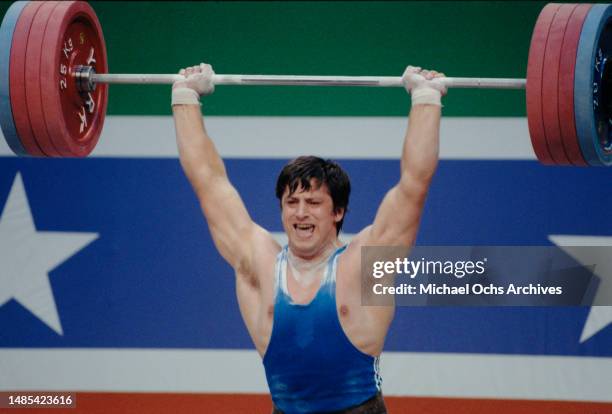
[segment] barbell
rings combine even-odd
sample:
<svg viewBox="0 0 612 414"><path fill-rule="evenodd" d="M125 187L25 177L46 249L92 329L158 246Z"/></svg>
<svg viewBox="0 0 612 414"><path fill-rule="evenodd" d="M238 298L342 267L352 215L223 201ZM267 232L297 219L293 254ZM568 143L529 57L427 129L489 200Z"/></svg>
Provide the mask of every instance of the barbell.
<svg viewBox="0 0 612 414"><path fill-rule="evenodd" d="M16 1L6 12L0 28L0 126L6 141L14 153L20 156L55 157L86 157L94 148L102 132L108 100L108 84L117 83L143 84L170 84L183 77L177 74L109 74L106 47L100 23L93 9L84 1ZM562 4L550 3L544 7L538 18L531 38L526 79L466 78L443 78L448 87L467 88L525 89L528 127L535 154L541 163L547 165L612 166L612 65L608 62L612 49L612 4ZM284 85L402 87L401 77L256 75L215 74L214 85Z"/></svg>

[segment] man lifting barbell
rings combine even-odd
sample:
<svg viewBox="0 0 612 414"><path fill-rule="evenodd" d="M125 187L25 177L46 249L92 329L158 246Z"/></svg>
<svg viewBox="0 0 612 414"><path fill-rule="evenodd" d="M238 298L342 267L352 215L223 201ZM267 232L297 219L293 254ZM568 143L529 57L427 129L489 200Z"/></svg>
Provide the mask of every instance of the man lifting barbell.
<svg viewBox="0 0 612 414"><path fill-rule="evenodd" d="M262 356L275 413L311 413L315 412L386 413L382 397L378 361L394 311L394 306L361 306L361 247L371 245L412 245L415 241L425 199L438 162L441 98L446 92L441 73L408 66L401 80L413 98L401 160L401 179L385 196L372 224L357 234L348 245L342 245L338 237L348 206L350 187L349 177L336 162L309 156L300 157L286 164L278 177L276 194L280 201L282 222L289 244L282 248L268 232L252 221L239 195L228 179L223 162L207 134L201 114L199 97L214 92L213 71L210 65L200 64L180 71L184 78L173 84L172 105L181 164L199 200L217 249L235 271L237 296L242 317L258 352Z"/></svg>
<svg viewBox="0 0 612 414"><path fill-rule="evenodd" d="M527 88L527 121L536 156L545 165L612 166L612 88L611 41L612 7L602 4L548 4L539 16L531 41L526 80L448 78L434 82L435 73L421 73L425 80L410 72L403 77L348 77L260 75L214 75L193 67L182 75L109 75L105 44L98 18L87 3L72 1L49 1L45 2L15 2L4 17L0 32L0 123L8 145L18 156L85 157L94 149L103 127L109 83L175 83L175 115L181 160L199 198L220 252L236 270L241 310L251 337L263 357L274 402L280 412L326 410L356 406L382 408L375 366L392 314L391 308L363 310L356 298L356 259L360 244L412 244L432 169L418 164L437 146L438 104L432 89L441 94L447 87ZM278 190L284 226L289 238L289 248L281 249L264 230L253 223L226 176L223 165L205 131L197 105L198 95L212 92L212 84L283 85L406 86L413 93L413 109L402 164L402 180L385 199L372 226L365 229L347 247L341 246L337 237L348 206L349 183L337 164L313 158L301 158L288 165L279 178ZM420 95L434 97L435 102L418 104ZM190 82L198 78L205 80L203 90ZM314 366L323 366L309 376L304 372ZM414 149L427 140L424 152ZM314 314L292 319L294 313ZM324 350L319 340L329 341ZM391 221L391 213L402 212ZM424 139L435 130L436 136ZM343 377L348 371L355 377Z"/></svg>

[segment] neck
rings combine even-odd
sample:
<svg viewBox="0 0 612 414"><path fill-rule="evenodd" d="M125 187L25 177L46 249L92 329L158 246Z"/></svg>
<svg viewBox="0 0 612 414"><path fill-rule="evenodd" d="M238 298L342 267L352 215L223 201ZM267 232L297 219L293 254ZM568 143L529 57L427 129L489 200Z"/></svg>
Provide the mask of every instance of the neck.
<svg viewBox="0 0 612 414"><path fill-rule="evenodd" d="M322 246L322 247L315 255L307 257L296 256L290 247L288 250L288 262L291 268L291 273L293 277L300 285L305 286L310 285L322 275L322 271L330 257L339 246L339 242L337 238L334 239Z"/></svg>
<svg viewBox="0 0 612 414"><path fill-rule="evenodd" d="M297 260L305 262L317 262L323 258L324 259L328 258L331 253L338 248L341 244L338 238L334 237L329 239L316 250L312 253L304 254L299 252L295 252L292 248L290 243L288 250L291 255Z"/></svg>

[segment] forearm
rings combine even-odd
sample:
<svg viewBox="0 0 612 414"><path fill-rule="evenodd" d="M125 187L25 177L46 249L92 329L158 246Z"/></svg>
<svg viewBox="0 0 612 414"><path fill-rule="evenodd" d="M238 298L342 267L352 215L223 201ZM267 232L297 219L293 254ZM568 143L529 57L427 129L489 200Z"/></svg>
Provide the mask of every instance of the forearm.
<svg viewBox="0 0 612 414"><path fill-rule="evenodd" d="M368 245L388 245L409 246L414 244L423 208L430 184L436 168L438 160L440 105L423 105L419 104L412 107L401 159L401 177L399 183L388 192L381 203L370 231L364 237Z"/></svg>
<svg viewBox="0 0 612 414"><path fill-rule="evenodd" d="M401 174L402 180L416 180L420 183L428 185L434 174L438 163L439 153L439 136L441 112L441 107L434 105L416 105L411 108L409 120L402 153L401 164Z"/></svg>
<svg viewBox="0 0 612 414"><path fill-rule="evenodd" d="M202 181L212 177L226 175L224 164L215 147L212 141L207 134L199 105L173 105L173 111L180 161L186 175L196 190L202 185Z"/></svg>
<svg viewBox="0 0 612 414"><path fill-rule="evenodd" d="M172 107L177 143L181 165L197 196L214 242L222 256L239 272L247 273L251 266L252 236L256 229L238 193L228 179L223 161L206 131L200 105L200 98L214 93L213 72L212 66L202 63L182 70L178 73L184 77L173 84L172 95Z"/></svg>

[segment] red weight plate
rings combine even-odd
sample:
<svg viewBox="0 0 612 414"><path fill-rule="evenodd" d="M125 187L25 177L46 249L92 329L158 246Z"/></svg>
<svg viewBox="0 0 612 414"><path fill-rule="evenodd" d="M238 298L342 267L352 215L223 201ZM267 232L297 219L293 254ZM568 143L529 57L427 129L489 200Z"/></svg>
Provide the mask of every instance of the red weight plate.
<svg viewBox="0 0 612 414"><path fill-rule="evenodd" d="M538 18L532 35L529 52L527 70L526 97L527 114L529 131L533 147L537 157L541 163L549 165L555 165L547 145L543 122L542 111L542 82L544 67L544 56L550 27L554 17L560 7L560 4L550 3L544 7Z"/></svg>
<svg viewBox="0 0 612 414"><path fill-rule="evenodd" d="M546 75L542 78L542 115L545 135L549 150L555 164L560 165L571 165L564 147L560 129L558 111L558 90L559 68L560 59L564 36L569 19L577 5L573 4L564 4L558 10L550 26L544 57L543 68Z"/></svg>
<svg viewBox="0 0 612 414"><path fill-rule="evenodd" d="M582 166L588 165L585 160L580 149L576 129L574 110L574 77L578 45L581 33L582 27L588 13L592 6L591 4L580 4L574 10L568 22L566 29L561 52L559 67L558 94L558 110L559 124L564 147L569 160L573 165Z"/></svg>
<svg viewBox="0 0 612 414"><path fill-rule="evenodd" d="M43 43L41 63L41 85L47 130L54 145L63 156L83 157L88 155L96 145L102 130L108 98L107 85L97 85L95 91L85 94L79 93L73 76L76 65L93 66L97 73L108 73L106 51L101 27L93 9L84 1L68 1L62 3L53 10L48 22Z"/></svg>
<svg viewBox="0 0 612 414"><path fill-rule="evenodd" d="M25 79L26 99L30 121L36 140L43 151L48 156L60 156L59 152L54 146L47 132L42 101L40 71L41 65L42 45L48 20L53 10L61 3L57 1L49 1L44 3L38 10L31 25L27 45L25 67Z"/></svg>
<svg viewBox="0 0 612 414"><path fill-rule="evenodd" d="M27 43L31 25L38 10L44 2L34 1L27 4L22 11L14 30L11 47L9 76L10 88L10 98L12 111L16 129L21 142L28 154L35 156L44 156L46 155L37 143L32 130L31 124L26 101L25 76L25 66Z"/></svg>

